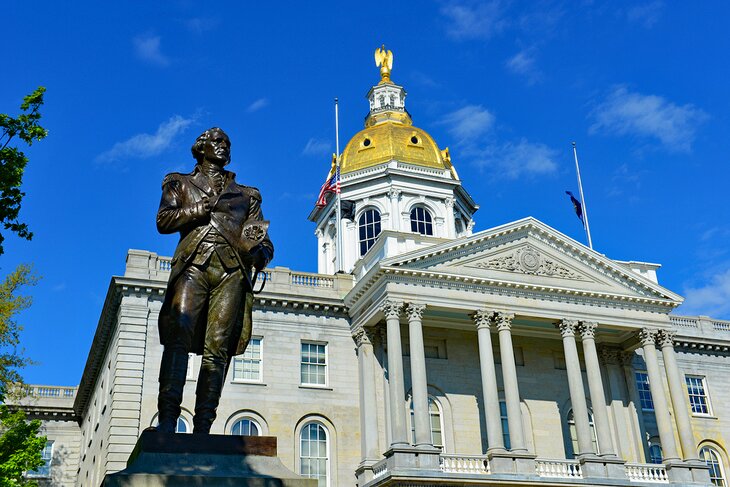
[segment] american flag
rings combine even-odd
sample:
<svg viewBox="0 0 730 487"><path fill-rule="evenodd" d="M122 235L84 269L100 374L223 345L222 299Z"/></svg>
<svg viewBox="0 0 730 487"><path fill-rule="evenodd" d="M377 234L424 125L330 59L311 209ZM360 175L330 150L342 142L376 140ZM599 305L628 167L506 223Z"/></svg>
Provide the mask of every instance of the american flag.
<svg viewBox="0 0 730 487"><path fill-rule="evenodd" d="M338 166L337 166L334 173L322 186L316 203L316 207L321 208L327 206L326 193L330 192L332 193L339 194L341 189L340 184L340 171Z"/></svg>

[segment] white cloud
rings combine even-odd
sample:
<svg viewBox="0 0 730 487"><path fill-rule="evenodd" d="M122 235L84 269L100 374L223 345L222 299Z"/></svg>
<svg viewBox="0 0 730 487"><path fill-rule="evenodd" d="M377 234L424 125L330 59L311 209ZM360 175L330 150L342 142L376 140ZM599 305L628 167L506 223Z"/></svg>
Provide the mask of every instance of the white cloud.
<svg viewBox="0 0 730 487"><path fill-rule="evenodd" d="M266 98L259 98L253 102L247 107L246 111L250 113L252 113L261 109L269 105L269 100Z"/></svg>
<svg viewBox="0 0 730 487"><path fill-rule="evenodd" d="M142 60L150 64L162 67L168 66L170 62L168 57L161 52L160 43L161 39L160 36L142 35L136 37L133 39L136 55Z"/></svg>
<svg viewBox="0 0 730 487"><path fill-rule="evenodd" d="M710 316L716 318L723 318L730 319L730 268L715 274L707 285L695 288L690 287L685 289L684 293L686 301L677 311L682 314L700 314Z"/></svg>
<svg viewBox="0 0 730 487"><path fill-rule="evenodd" d="M506 67L511 71L516 74L524 76L529 84L533 84L539 81L542 77L541 71L537 68L534 53L534 49L524 49L515 55L506 62Z"/></svg>
<svg viewBox="0 0 730 487"><path fill-rule="evenodd" d="M698 126L708 118L705 112L691 104L677 105L660 96L630 92L625 86L619 86L614 88L607 98L594 109L591 116L595 121L590 128L591 133L603 133L621 135L635 135L658 139L668 150L690 152Z"/></svg>
<svg viewBox="0 0 730 487"><path fill-rule="evenodd" d="M559 165L555 162L558 152L541 143L533 143L523 138L516 142L510 142L500 145L489 146L483 149L474 151L466 151L466 156L471 156L476 164L482 168L489 168L499 177L507 179L514 179L525 176L535 176L553 174L557 169Z"/></svg>
<svg viewBox="0 0 730 487"><path fill-rule="evenodd" d="M504 8L502 2L498 0L493 0L486 2L476 2L472 3L462 2L451 2L441 8L441 13L447 18L446 25L447 34L455 40L478 39L488 39L499 33L509 24L504 17Z"/></svg>
<svg viewBox="0 0 730 487"><path fill-rule="evenodd" d="M143 133L135 135L124 141L116 143L112 148L97 156L96 161L102 163L107 163L117 161L121 159L144 158L155 156L160 154L170 146L174 138L185 130L188 126L194 122L194 118L184 118L178 115L174 115L167 121L160 124L157 130L154 134Z"/></svg>
<svg viewBox="0 0 730 487"><path fill-rule="evenodd" d="M659 0L656 0L651 2L635 5L628 9L626 13L627 18L630 22L641 23L645 28L650 28L658 21L664 6L663 2Z"/></svg>
<svg viewBox="0 0 730 487"><path fill-rule="evenodd" d="M310 138L302 151L302 154L310 156L324 156L328 155L332 150L332 145L330 141L324 139Z"/></svg>
<svg viewBox="0 0 730 487"><path fill-rule="evenodd" d="M184 23L188 30L193 33L199 35L211 30L218 26L220 22L219 19L215 18L196 17L185 20Z"/></svg>
<svg viewBox="0 0 730 487"><path fill-rule="evenodd" d="M475 143L479 137L485 134L492 129L495 119L494 115L480 105L467 105L453 112L446 114L438 124L446 125L450 133L456 137L459 143L465 144Z"/></svg>

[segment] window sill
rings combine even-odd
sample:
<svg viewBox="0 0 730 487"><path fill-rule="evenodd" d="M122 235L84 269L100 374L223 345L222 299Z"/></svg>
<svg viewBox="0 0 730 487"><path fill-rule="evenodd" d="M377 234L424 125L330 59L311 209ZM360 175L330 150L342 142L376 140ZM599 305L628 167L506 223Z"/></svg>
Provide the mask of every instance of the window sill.
<svg viewBox="0 0 730 487"><path fill-rule="evenodd" d="M328 390L332 392L333 388L325 385L307 384L300 384L299 387L301 389L307 389L324 390Z"/></svg>
<svg viewBox="0 0 730 487"><path fill-rule="evenodd" d="M266 386L268 385L264 382L260 381L256 381L236 380L231 380L231 383L236 384L247 385L262 386Z"/></svg>
<svg viewBox="0 0 730 487"><path fill-rule="evenodd" d="M692 417L696 418L711 419L718 419L718 417L711 414L697 413L692 413Z"/></svg>

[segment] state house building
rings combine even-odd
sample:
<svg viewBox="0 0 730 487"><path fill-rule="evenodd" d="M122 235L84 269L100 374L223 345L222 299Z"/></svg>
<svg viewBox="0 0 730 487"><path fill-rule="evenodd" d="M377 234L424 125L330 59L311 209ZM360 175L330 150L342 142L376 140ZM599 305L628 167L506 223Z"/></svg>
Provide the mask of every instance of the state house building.
<svg viewBox="0 0 730 487"><path fill-rule="evenodd" d="M295 472L319 479L319 486L462 486L466 485L557 486L728 485L730 425L730 321L672 315L683 299L659 284L656 264L612 260L531 217L473 233L476 204L460 181L447 149L442 150L427 132L415 126L405 106L406 91L386 76L368 92L369 110L364 129L352 137L341 156L341 199L355 202L355 213L342 221L341 240L337 235L335 198L310 213L318 243L318 274L299 272L281 266L267 269L268 284L255 300L254 336L245 354L233 360L212 434L276 436L282 463ZM44 419L46 466L29 474L45 485L97 487L107 473L122 470L142 430L154 424L161 352L156 324L170 269L170 259L149 251L129 250L124 275L112 277L79 387L36 386L24 403L31 416ZM199 357L192 357L178 432L190 433Z"/></svg>

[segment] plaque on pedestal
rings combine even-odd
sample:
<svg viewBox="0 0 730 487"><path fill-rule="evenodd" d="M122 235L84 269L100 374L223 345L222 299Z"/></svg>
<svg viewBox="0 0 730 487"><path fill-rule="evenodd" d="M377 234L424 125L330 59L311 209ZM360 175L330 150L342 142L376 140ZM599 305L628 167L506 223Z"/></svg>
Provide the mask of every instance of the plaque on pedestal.
<svg viewBox="0 0 730 487"><path fill-rule="evenodd" d="M155 432L150 430L142 433L127 463L127 468L119 472L106 475L102 487L157 487L194 486L217 487L227 486L268 487L317 487L317 481L296 475L284 466L277 456L277 437L234 436L230 435L199 435Z"/></svg>

